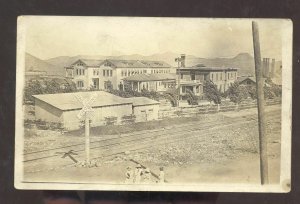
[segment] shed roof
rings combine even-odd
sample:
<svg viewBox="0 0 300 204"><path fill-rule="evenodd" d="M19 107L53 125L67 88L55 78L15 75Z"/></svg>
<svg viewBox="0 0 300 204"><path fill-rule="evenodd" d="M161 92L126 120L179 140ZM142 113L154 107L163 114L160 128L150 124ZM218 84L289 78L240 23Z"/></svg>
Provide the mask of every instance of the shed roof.
<svg viewBox="0 0 300 204"><path fill-rule="evenodd" d="M159 104L160 102L150 99L146 97L132 97L130 98L126 98L127 101L133 103L133 106L137 106L152 105Z"/></svg>
<svg viewBox="0 0 300 204"><path fill-rule="evenodd" d="M125 78L122 80L129 81L157 81L172 80L176 80L176 74L173 74L162 73L158 74L136 74Z"/></svg>
<svg viewBox="0 0 300 204"><path fill-rule="evenodd" d="M124 100L124 98L108 93L104 91L90 91L88 92L84 92L64 93L52 94L34 95L34 97L51 105L63 111L70 110L82 109L83 105L80 101L78 101L77 97L82 97L83 99L87 99L91 98L95 93L96 97L91 106L94 107L102 107L114 105L131 104L132 104L132 102Z"/></svg>

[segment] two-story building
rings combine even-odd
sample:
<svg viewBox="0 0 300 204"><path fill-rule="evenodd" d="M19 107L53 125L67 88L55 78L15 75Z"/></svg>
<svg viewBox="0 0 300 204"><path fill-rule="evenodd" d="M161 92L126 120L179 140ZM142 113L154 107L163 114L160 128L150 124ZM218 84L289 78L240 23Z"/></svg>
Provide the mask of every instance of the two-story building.
<svg viewBox="0 0 300 204"><path fill-rule="evenodd" d="M189 89L197 93L196 95L203 93L203 85L205 81L209 80L214 83L221 92L225 92L229 87L230 85L236 81L237 77L237 69L235 68L230 68L208 67L200 67L194 66L192 67L186 67L177 69L177 74L179 75L178 80L181 86L181 93L185 93L185 90ZM199 88L199 93L198 91Z"/></svg>
<svg viewBox="0 0 300 204"><path fill-rule="evenodd" d="M237 68L214 67L207 67L201 64L189 67L185 67L185 55L183 55L177 60L181 63L178 64L177 74L178 78L177 79L177 83L180 89L180 94L185 94L189 90L193 92L194 94L199 96L202 95L204 82L209 80L214 83L221 92L225 92L231 84L235 82L237 78Z"/></svg>
<svg viewBox="0 0 300 204"><path fill-rule="evenodd" d="M168 64L162 61L131 60L117 60L113 59L99 60L92 60L80 59L65 68L66 72L66 77L71 78L75 82L78 89L108 89L112 88L115 89L120 89L123 85L123 79L137 74L153 74L155 73L159 74L176 73L176 69L173 68Z"/></svg>

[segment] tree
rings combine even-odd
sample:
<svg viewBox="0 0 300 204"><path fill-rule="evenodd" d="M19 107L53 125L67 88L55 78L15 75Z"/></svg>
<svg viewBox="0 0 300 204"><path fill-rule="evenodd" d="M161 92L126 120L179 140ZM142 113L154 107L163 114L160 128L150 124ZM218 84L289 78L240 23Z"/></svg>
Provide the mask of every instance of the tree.
<svg viewBox="0 0 300 204"><path fill-rule="evenodd" d="M203 89L204 94L207 100L212 101L216 104L221 104L221 94L219 90L218 90L216 85L211 81L205 81Z"/></svg>
<svg viewBox="0 0 300 204"><path fill-rule="evenodd" d="M191 90L187 90L187 92L185 96L186 96L187 100L190 105L198 105L198 98Z"/></svg>
<svg viewBox="0 0 300 204"><path fill-rule="evenodd" d="M54 78L55 79L48 79L34 80L28 81L24 88L24 101L27 102L33 102L34 99L32 95L45 94L64 93L73 92L77 90L74 82L69 82L62 80L58 80Z"/></svg>
<svg viewBox="0 0 300 204"><path fill-rule="evenodd" d="M230 101L234 102L234 103L238 104L244 99L248 98L249 94L247 87L243 86L240 86L238 82L234 82L234 83L230 85L230 86L226 92L227 97L229 97Z"/></svg>
<svg viewBox="0 0 300 204"><path fill-rule="evenodd" d="M165 99L169 100L173 107L177 106L178 102L177 104L178 101L177 101L179 97L178 96L178 87L177 89L175 88L170 88L172 89L168 89L163 95Z"/></svg>

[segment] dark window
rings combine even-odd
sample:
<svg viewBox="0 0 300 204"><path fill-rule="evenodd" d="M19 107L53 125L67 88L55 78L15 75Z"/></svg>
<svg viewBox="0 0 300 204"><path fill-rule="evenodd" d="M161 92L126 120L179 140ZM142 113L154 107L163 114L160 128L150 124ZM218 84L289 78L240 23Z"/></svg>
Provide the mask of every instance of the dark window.
<svg viewBox="0 0 300 204"><path fill-rule="evenodd" d="M84 86L84 82L82 81L77 81L77 87L79 88L83 88Z"/></svg>

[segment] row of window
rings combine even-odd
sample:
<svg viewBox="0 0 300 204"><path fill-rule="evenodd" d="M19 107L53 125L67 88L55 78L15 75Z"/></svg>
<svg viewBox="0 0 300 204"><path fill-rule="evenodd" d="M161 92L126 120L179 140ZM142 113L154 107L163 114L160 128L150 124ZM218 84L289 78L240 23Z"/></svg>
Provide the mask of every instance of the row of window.
<svg viewBox="0 0 300 204"><path fill-rule="evenodd" d="M113 73L112 70L102 70L102 74L105 78L105 76L108 77L112 77ZM93 72L94 77L95 76L99 76L100 74L100 70L98 69L94 69Z"/></svg>
<svg viewBox="0 0 300 204"><path fill-rule="evenodd" d="M112 85L111 81L104 81L104 89L113 89L113 85ZM77 84L77 88L84 88L84 81L77 81L76 86ZM93 85L94 88L99 88L98 85L99 84L94 82Z"/></svg>
<svg viewBox="0 0 300 204"><path fill-rule="evenodd" d="M76 69L76 75L85 75L85 70L83 69Z"/></svg>
<svg viewBox="0 0 300 204"><path fill-rule="evenodd" d="M212 82L213 81L223 80L223 75L225 74L221 73L212 73L211 78ZM231 72L229 73L228 71L227 75L227 79L237 78L237 73L235 72ZM226 76L225 77L226 79Z"/></svg>
<svg viewBox="0 0 300 204"><path fill-rule="evenodd" d="M77 81L77 87L79 88L83 88L84 86L84 82L82 81Z"/></svg>
<svg viewBox="0 0 300 204"><path fill-rule="evenodd" d="M122 70L121 72L121 76L129 76L137 74L146 74L147 72L147 70ZM156 70L151 70L151 74L156 73L170 73L170 70L166 70L158 69Z"/></svg>
<svg viewBox="0 0 300 204"><path fill-rule="evenodd" d="M147 70L123 70L125 71L121 71L121 76L126 76L124 77L133 75L138 74L146 74L147 72Z"/></svg>

